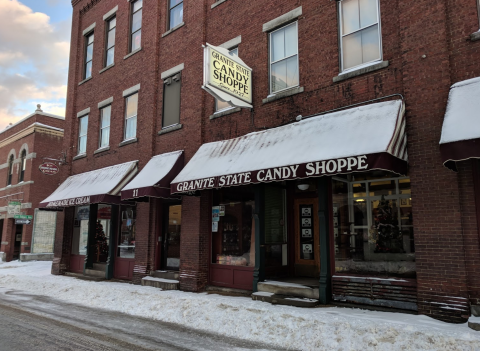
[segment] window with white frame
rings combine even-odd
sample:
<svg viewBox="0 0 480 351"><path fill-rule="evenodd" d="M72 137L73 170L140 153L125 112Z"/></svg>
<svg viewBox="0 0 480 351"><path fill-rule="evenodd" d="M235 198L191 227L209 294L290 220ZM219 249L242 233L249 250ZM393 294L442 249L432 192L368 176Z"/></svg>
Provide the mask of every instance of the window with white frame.
<svg viewBox="0 0 480 351"><path fill-rule="evenodd" d="M344 0L339 2L340 20L341 56L341 71L349 70L372 62L381 60L382 53L381 48L380 22L379 5L378 0Z"/></svg>
<svg viewBox="0 0 480 351"><path fill-rule="evenodd" d="M299 82L298 41L298 23L295 22L270 33L270 92L274 93L297 86L298 86Z"/></svg>
<svg viewBox="0 0 480 351"><path fill-rule="evenodd" d="M220 111L226 110L232 108L233 108L229 103L221 101L222 100L215 99L215 109L217 112ZM233 56L238 56L238 47L229 50L229 54Z"/></svg>
<svg viewBox="0 0 480 351"><path fill-rule="evenodd" d="M169 25L168 29L171 29L177 26L183 22L183 0L169 0Z"/></svg>
<svg viewBox="0 0 480 351"><path fill-rule="evenodd" d="M142 14L143 0L137 0L131 3L132 8L131 31L130 48L130 52L140 49L141 45L141 36L142 18Z"/></svg>
<svg viewBox="0 0 480 351"><path fill-rule="evenodd" d="M85 43L86 47L85 54L85 64L84 79L90 78L92 75L92 68L93 54L93 50L94 34L92 31L91 33L85 36Z"/></svg>
<svg viewBox="0 0 480 351"><path fill-rule="evenodd" d="M100 137L99 148L104 148L108 146L109 146L110 127L111 113L111 105L110 105L101 109L100 126Z"/></svg>
<svg viewBox="0 0 480 351"><path fill-rule="evenodd" d="M78 150L78 154L82 154L86 153L87 140L88 120L88 115L86 115L80 118L79 119L79 125Z"/></svg>
<svg viewBox="0 0 480 351"><path fill-rule="evenodd" d="M137 121L138 99L138 93L134 94L126 97L126 102L125 123L125 127L124 140L134 139L136 137Z"/></svg>
<svg viewBox="0 0 480 351"><path fill-rule="evenodd" d="M26 166L26 150L22 150L21 155L20 171L19 176L19 182L23 182L24 181Z"/></svg>
<svg viewBox="0 0 480 351"><path fill-rule="evenodd" d="M107 29L106 38L106 46L105 67L112 65L114 62L115 39L116 27L116 17L114 17L109 19L106 23L106 31Z"/></svg>
<svg viewBox="0 0 480 351"><path fill-rule="evenodd" d="M7 186L12 184L13 173L13 169L14 157L15 156L11 155L8 162L8 169L7 182Z"/></svg>

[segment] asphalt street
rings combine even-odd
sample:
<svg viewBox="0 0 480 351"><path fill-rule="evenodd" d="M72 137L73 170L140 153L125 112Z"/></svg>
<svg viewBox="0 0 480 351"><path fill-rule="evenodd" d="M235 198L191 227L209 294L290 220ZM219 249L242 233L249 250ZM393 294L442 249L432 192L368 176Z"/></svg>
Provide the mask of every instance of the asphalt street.
<svg viewBox="0 0 480 351"><path fill-rule="evenodd" d="M49 297L31 295L18 291L0 288L0 351L51 351L116 350L120 351L129 350L157 350L166 351L189 350L222 351L265 350L283 350L264 345L197 331L168 323L154 321L144 318L133 317L126 314L97 309L92 309L87 306L62 302Z"/></svg>

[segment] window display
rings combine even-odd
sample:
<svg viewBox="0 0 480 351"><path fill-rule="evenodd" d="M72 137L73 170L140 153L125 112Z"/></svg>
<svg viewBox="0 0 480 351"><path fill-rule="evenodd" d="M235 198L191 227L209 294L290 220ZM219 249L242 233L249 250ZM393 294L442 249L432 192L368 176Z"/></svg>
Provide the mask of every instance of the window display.
<svg viewBox="0 0 480 351"><path fill-rule="evenodd" d="M75 222L73 230L72 245L72 254L77 255L86 255L87 250L88 230L88 223L90 207L88 206L77 206L75 210Z"/></svg>
<svg viewBox="0 0 480 351"><path fill-rule="evenodd" d="M376 171L358 175L350 175L343 177L335 177L332 182L333 218L333 227L335 258L335 272L340 273L365 274L410 277L416 276L410 188L410 178L399 178L389 173Z"/></svg>
<svg viewBox="0 0 480 351"><path fill-rule="evenodd" d="M135 258L135 233L136 211L136 206L121 206L121 221L119 237L117 251L117 257L124 258Z"/></svg>
<svg viewBox="0 0 480 351"><path fill-rule="evenodd" d="M265 263L266 267L280 267L287 264L287 252L286 248L287 240L286 211L286 194L285 189L281 186L269 184L265 186L265 257ZM308 252L308 245L306 249Z"/></svg>
<svg viewBox="0 0 480 351"><path fill-rule="evenodd" d="M255 267L255 227L253 218L254 202L254 194L245 191L239 192L229 189L222 190L218 191L216 200L212 209L212 263L227 265Z"/></svg>

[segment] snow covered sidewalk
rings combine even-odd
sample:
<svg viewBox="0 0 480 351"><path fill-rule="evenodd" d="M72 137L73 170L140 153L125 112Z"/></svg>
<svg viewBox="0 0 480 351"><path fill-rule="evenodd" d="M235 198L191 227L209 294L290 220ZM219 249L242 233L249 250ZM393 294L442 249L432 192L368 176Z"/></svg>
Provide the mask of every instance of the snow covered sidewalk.
<svg viewBox="0 0 480 351"><path fill-rule="evenodd" d="M49 296L61 300L95 308L101 308L183 325L187 327L269 344L299 350L470 350L480 351L480 333L469 329L466 324L458 325L440 322L427 317L394 313L376 312L343 308L320 308L306 309L284 306L276 306L242 297L228 297L205 293L199 294L176 291L163 291L153 288L121 283L85 281L63 276L51 276L50 271L51 262L14 262L0 263L0 287L25 291L32 294Z"/></svg>

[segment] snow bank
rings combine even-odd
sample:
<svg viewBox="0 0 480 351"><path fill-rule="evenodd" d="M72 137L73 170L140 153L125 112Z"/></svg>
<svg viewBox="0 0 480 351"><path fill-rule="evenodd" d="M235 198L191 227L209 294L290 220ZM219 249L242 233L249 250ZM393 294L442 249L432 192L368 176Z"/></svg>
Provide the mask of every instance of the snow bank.
<svg viewBox="0 0 480 351"><path fill-rule="evenodd" d="M50 296L64 301L87 305L94 308L101 308L178 324L193 328L258 342L266 342L274 346L305 350L444 350L480 350L480 333L467 328L467 324L457 325L440 322L424 316L366 311L358 309L336 308L317 308L309 309L284 306L277 306L243 297L230 297L203 293L199 294L176 291L163 291L153 288L113 282L92 282L79 280L69 277L49 275L51 262L10 262L0 264L0 286L26 291L32 294Z"/></svg>

